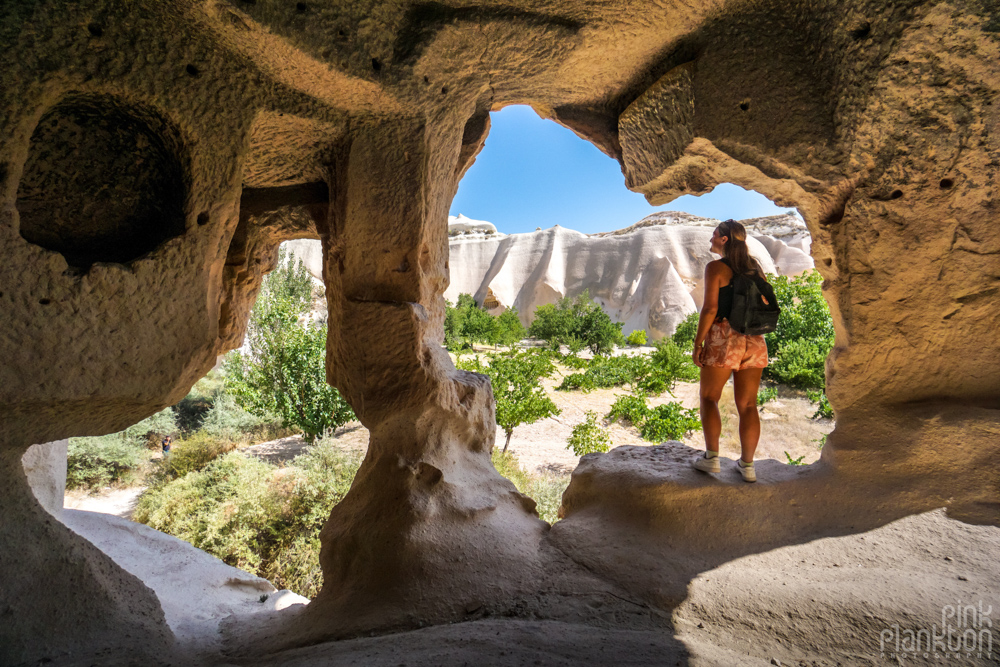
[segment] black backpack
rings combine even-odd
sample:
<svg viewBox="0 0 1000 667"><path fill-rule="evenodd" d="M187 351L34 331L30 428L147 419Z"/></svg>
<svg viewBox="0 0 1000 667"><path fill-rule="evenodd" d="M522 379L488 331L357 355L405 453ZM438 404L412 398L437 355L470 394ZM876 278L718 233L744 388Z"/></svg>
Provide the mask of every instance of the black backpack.
<svg viewBox="0 0 1000 667"><path fill-rule="evenodd" d="M749 335L759 335L773 332L777 326L780 310L772 287L765 278L755 273L751 275L734 273L732 281L733 291L732 308L729 319L730 327L739 333Z"/></svg>

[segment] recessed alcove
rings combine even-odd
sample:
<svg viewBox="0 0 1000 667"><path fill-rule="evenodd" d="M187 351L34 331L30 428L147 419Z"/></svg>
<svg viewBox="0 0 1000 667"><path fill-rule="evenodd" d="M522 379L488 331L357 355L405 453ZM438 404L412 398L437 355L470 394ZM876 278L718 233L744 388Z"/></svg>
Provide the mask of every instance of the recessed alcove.
<svg viewBox="0 0 1000 667"><path fill-rule="evenodd" d="M85 269L95 262L127 263L157 248L162 242L184 233L187 178L180 138L171 124L151 109L132 105L110 95L70 94L43 114L32 134L16 200L21 235L26 241L63 254L70 266Z"/></svg>

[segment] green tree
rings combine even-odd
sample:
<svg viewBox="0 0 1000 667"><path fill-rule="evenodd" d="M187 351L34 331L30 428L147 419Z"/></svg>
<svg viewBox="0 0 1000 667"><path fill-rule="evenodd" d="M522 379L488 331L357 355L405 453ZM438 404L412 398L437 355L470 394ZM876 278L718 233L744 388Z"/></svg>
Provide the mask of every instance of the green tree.
<svg viewBox="0 0 1000 667"><path fill-rule="evenodd" d="M571 314L565 310L561 310L556 304L544 304L537 307L528 331L531 337L547 341L555 349L570 336L570 322Z"/></svg>
<svg viewBox="0 0 1000 667"><path fill-rule="evenodd" d="M630 345L637 346L642 346L647 344L647 332L642 329L636 329L629 334L626 338L626 342Z"/></svg>
<svg viewBox="0 0 1000 667"><path fill-rule="evenodd" d="M462 338L471 344L478 342L489 342L495 328L495 318L479 307L473 301L471 306L466 306L465 313L462 325Z"/></svg>
<svg viewBox="0 0 1000 667"><path fill-rule="evenodd" d="M585 421L573 427L567 446L578 456L583 456L590 453L601 452L607 452L611 446L611 440L605 429L597 423L597 414L593 411L586 411L585 416Z"/></svg>
<svg viewBox="0 0 1000 667"><path fill-rule="evenodd" d="M498 426L503 429L506 437L503 453L506 453L514 428L522 424L529 424L547 417L557 415L560 411L546 394L540 383L541 378L550 376L556 369L548 355L529 350L517 350L512 348L507 351L485 355L487 365L475 357L457 364L459 368L483 374L490 379L496 404L496 421Z"/></svg>
<svg viewBox="0 0 1000 667"><path fill-rule="evenodd" d="M517 311L510 309L496 318L477 305L473 297L468 294L460 294L457 303L453 306L446 301L444 329L445 346L454 351L471 348L472 344L486 342L495 345L501 344L510 345L524 337L524 329L517 318Z"/></svg>
<svg viewBox="0 0 1000 667"><path fill-rule="evenodd" d="M682 322L677 325L672 337L673 342L682 350L689 349L693 346L693 342L697 334L700 316L700 311L695 311L688 315Z"/></svg>
<svg viewBox="0 0 1000 667"><path fill-rule="evenodd" d="M793 278L782 276L768 276L769 281L774 288L778 303L782 310L776 330L765 337L772 362L766 371L767 376L776 381L799 387L822 389L825 385L825 360L834 343L834 330L828 305L822 295L822 280L819 272L814 270Z"/></svg>
<svg viewBox="0 0 1000 667"><path fill-rule="evenodd" d="M251 313L247 334L248 353L233 352L225 359L226 389L245 410L260 417L276 416L287 427L299 428L311 439L352 419L354 415L348 403L326 380L326 323L308 321L306 314L312 301L312 285L309 276L301 262L286 261L285 252L279 251L279 267L266 277L257 301Z"/></svg>
<svg viewBox="0 0 1000 667"><path fill-rule="evenodd" d="M556 304L546 304L536 308L535 315L528 333L533 337L547 341L554 350L561 345L568 345L571 350L583 345L588 346L594 354L603 354L610 351L613 347L624 343L624 337L621 330L622 323L612 321L596 302L591 300L589 292L586 290L574 299L565 296Z"/></svg>
<svg viewBox="0 0 1000 667"><path fill-rule="evenodd" d="M489 340L494 346L499 345L510 346L516 344L526 336L527 332L525 328L520 322L517 311L513 308L509 308L493 320L493 325L490 333Z"/></svg>

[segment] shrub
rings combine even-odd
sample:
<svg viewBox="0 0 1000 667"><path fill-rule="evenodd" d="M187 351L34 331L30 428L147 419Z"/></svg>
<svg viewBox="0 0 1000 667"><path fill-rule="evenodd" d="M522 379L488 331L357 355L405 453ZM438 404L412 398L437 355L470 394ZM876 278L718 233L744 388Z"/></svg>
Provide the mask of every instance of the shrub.
<svg viewBox="0 0 1000 667"><path fill-rule="evenodd" d="M650 369L649 358L644 355L630 356L622 355L613 357L598 357L594 359L586 372L592 377L596 387L606 388L638 383L648 376Z"/></svg>
<svg viewBox="0 0 1000 667"><path fill-rule="evenodd" d="M174 442L169 453L160 463L161 470L159 474L171 479L181 477L189 473L201 470L221 455L233 450L237 445L231 440L219 438L205 431L201 430L189 435L185 438Z"/></svg>
<svg viewBox="0 0 1000 667"><path fill-rule="evenodd" d="M638 329L631 332L626 338L626 343L633 346L639 346L646 345L647 341L647 332L644 330Z"/></svg>
<svg viewBox="0 0 1000 667"><path fill-rule="evenodd" d="M829 308L822 295L822 280L818 272L814 270L798 277L768 276L782 311L775 331L765 336L769 355L773 361L765 372L768 377L780 382L794 386L820 389L825 386L824 366L826 357L834 343L834 331Z"/></svg>
<svg viewBox="0 0 1000 667"><path fill-rule="evenodd" d="M115 483L130 482L138 475L140 467L148 459L148 453L144 443L134 438L125 437L122 432L105 436L70 438L67 453L67 488L99 488Z"/></svg>
<svg viewBox="0 0 1000 667"><path fill-rule="evenodd" d="M692 312L678 325L673 334L672 340L680 349L685 350L693 347L693 342L696 336L699 323L700 315L699 311Z"/></svg>
<svg viewBox="0 0 1000 667"><path fill-rule="evenodd" d="M659 394L665 391L672 392L676 381L698 381L700 372L689 355L684 353L672 340L662 339L656 343L656 350L652 353L650 361L652 369L649 380L639 385L648 393Z"/></svg>
<svg viewBox="0 0 1000 667"><path fill-rule="evenodd" d="M650 411L646 403L646 397L644 393L640 392L633 395L617 395L615 400L606 418L612 421L616 421L620 420L630 425L639 427L649 414Z"/></svg>
<svg viewBox="0 0 1000 667"><path fill-rule="evenodd" d="M794 458L786 451L784 451L788 465L797 466L805 465L803 462L805 455Z"/></svg>
<svg viewBox="0 0 1000 667"><path fill-rule="evenodd" d="M70 438L67 453L67 488L99 488L115 483L133 484L141 475L148 460L148 448L158 446L161 438L166 435L173 435L177 430L177 423L172 410L167 408L119 432L103 436Z"/></svg>
<svg viewBox="0 0 1000 667"><path fill-rule="evenodd" d="M777 397L777 387L771 386L760 386L757 396L757 405L760 406L776 399Z"/></svg>
<svg viewBox="0 0 1000 667"><path fill-rule="evenodd" d="M233 442L244 440L252 431L263 423L263 419L246 411L239 405L234 397L225 393L218 393L215 398L212 406L205 415L202 421L202 430L207 434L216 438Z"/></svg>
<svg viewBox="0 0 1000 667"><path fill-rule="evenodd" d="M590 360L577 356L577 354L572 352L561 357L561 363L566 367L577 370L584 370L588 368L590 364Z"/></svg>
<svg viewBox="0 0 1000 667"><path fill-rule="evenodd" d="M812 418L822 418L833 419L835 415L824 391L819 391L809 390L806 395L812 403L817 404L817 409Z"/></svg>
<svg viewBox="0 0 1000 667"><path fill-rule="evenodd" d="M586 373L575 373L565 376L561 384L556 387L556 391L581 390L586 393L596 388L593 377L590 374Z"/></svg>
<svg viewBox="0 0 1000 667"><path fill-rule="evenodd" d="M178 430L178 425L174 411L169 407L123 430L122 434L125 438L134 440L140 444L149 447L158 446L162 438L167 435L174 435Z"/></svg>
<svg viewBox="0 0 1000 667"><path fill-rule="evenodd" d="M573 427L567 446L578 456L596 452L607 452L611 446L611 442L607 433L597 422L597 414L593 411L587 411L585 421Z"/></svg>
<svg viewBox="0 0 1000 667"><path fill-rule="evenodd" d="M212 462L203 469L150 489L140 497L133 515L134 520L184 540L232 565L259 574L262 557L254 539L268 523L267 517L277 514L267 491L274 467L233 451Z"/></svg>
<svg viewBox="0 0 1000 667"><path fill-rule="evenodd" d="M659 394L665 391L671 391L678 379L691 381L698 379L698 370L690 359L670 340L662 340L657 342L657 349L650 355L623 355L611 357L601 356L594 358L584 372L566 376L556 390L582 389L588 391L594 388L605 388L629 385L635 390L639 390L650 394Z"/></svg>
<svg viewBox="0 0 1000 667"><path fill-rule="evenodd" d="M830 348L821 343L805 339L797 339L782 344L776 357L772 359L767 369L768 375L775 381L795 387L806 388L821 388L825 386L825 377L824 370L825 360Z"/></svg>
<svg viewBox="0 0 1000 667"><path fill-rule="evenodd" d="M360 455L338 450L332 444L320 440L309 451L293 460L289 467L282 469L233 451L209 463L205 468L148 490L140 499L133 518L152 527L185 540L228 563L269 579L279 588L288 588L306 596L315 596L321 585L321 572L319 568L319 531L333 507L347 492L360 464Z"/></svg>
<svg viewBox="0 0 1000 667"><path fill-rule="evenodd" d="M690 432L701 427L701 423L696 409L685 409L680 403L671 402L651 409L647 417L640 427L640 434L645 440L653 442L663 442L667 440L678 440Z"/></svg>
<svg viewBox="0 0 1000 667"><path fill-rule="evenodd" d="M594 355L610 351L617 344L621 344L624 340L621 331L622 323L612 321L599 305L590 299L589 292L586 290L575 299L565 297L556 304L545 304L537 308L528 333L535 338L546 340L553 349L558 349L560 345L567 344L574 353L584 345L589 346Z"/></svg>
<svg viewBox="0 0 1000 667"><path fill-rule="evenodd" d="M651 369L649 357L644 355L630 356L623 355L612 357L600 356L594 358L584 372L567 376L557 390L583 389L585 392L595 388L604 388L613 387L629 384L635 386L643 381L650 373Z"/></svg>
<svg viewBox="0 0 1000 667"><path fill-rule="evenodd" d="M544 418L559 414L559 410L546 394L540 383L540 378L549 376L556 371L549 355L531 350L519 351L513 348L505 352L485 355L488 362L485 366L479 358L472 358L469 362L461 361L455 364L458 368L483 374L490 379L496 406L496 423L504 430L506 438L503 451L507 450L514 428L521 424L529 424Z"/></svg>

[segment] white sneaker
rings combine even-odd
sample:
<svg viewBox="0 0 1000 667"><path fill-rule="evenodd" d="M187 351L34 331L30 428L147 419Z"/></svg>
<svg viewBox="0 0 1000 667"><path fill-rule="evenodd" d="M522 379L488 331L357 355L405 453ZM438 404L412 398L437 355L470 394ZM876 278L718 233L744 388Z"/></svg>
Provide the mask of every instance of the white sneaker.
<svg viewBox="0 0 1000 667"><path fill-rule="evenodd" d="M721 471L720 458L716 456L708 459L703 453L691 462L695 469L708 473L717 473Z"/></svg>
<svg viewBox="0 0 1000 667"><path fill-rule="evenodd" d="M756 480L755 468L753 463L745 464L740 458L738 461L738 469L745 482L755 482Z"/></svg>

